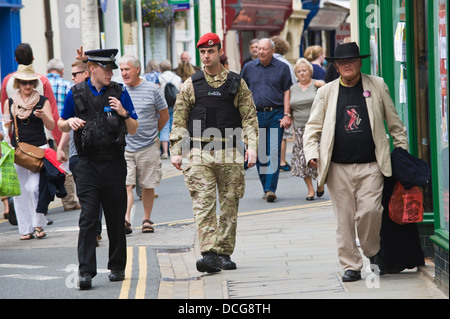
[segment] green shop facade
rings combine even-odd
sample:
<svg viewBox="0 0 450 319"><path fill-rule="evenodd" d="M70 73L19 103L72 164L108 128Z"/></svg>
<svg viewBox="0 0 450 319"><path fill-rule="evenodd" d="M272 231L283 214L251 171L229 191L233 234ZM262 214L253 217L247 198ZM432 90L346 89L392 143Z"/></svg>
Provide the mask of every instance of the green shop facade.
<svg viewBox="0 0 450 319"><path fill-rule="evenodd" d="M426 257L434 258L435 270L435 282L448 296L449 286L449 256L449 168L448 125L449 75L448 68L449 54L448 45L449 23L449 0L358 0L358 20L359 44L363 53L371 53L371 58L364 60L363 72L383 77L389 88L399 114L407 127L411 154L429 163L432 173L431 183L423 190L424 198L424 220L419 226L422 247Z"/></svg>

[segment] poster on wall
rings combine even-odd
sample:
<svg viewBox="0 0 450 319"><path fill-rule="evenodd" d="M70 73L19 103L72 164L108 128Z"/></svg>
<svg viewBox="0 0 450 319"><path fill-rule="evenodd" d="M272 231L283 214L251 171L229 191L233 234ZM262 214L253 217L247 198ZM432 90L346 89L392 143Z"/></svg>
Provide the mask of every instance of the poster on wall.
<svg viewBox="0 0 450 319"><path fill-rule="evenodd" d="M71 81L71 73L68 72L76 54L76 51L82 43L82 19L81 0L59 0L57 3L59 18L59 23L61 47L61 59L64 63L66 67L66 71L64 75L64 79Z"/></svg>

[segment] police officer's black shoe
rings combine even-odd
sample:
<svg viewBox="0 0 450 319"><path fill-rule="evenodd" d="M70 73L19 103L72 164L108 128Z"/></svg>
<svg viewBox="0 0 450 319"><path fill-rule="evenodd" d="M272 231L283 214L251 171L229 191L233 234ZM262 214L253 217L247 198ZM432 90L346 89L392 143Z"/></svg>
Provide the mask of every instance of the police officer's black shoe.
<svg viewBox="0 0 450 319"><path fill-rule="evenodd" d="M92 286L92 275L88 274L84 274L79 276L79 280L78 284L80 289L82 290L86 290L91 288Z"/></svg>
<svg viewBox="0 0 450 319"><path fill-rule="evenodd" d="M205 272L209 273L220 272L221 270L220 263L219 263L217 254L214 252L208 252L203 254L203 258L198 260L197 259L196 266L198 271L201 272Z"/></svg>
<svg viewBox="0 0 450 319"><path fill-rule="evenodd" d="M123 281L125 278L125 273L122 269L122 271L113 271L113 269L109 275L109 280L112 281Z"/></svg>
<svg viewBox="0 0 450 319"><path fill-rule="evenodd" d="M382 260L380 252L377 253L377 254L372 257L369 257L370 262L370 266L372 271L375 275L381 276L385 275L385 268L383 260Z"/></svg>
<svg viewBox="0 0 450 319"><path fill-rule="evenodd" d="M360 271L350 270L346 270L343 276L342 277L342 281L345 282L351 282L356 281L361 279L361 273Z"/></svg>
<svg viewBox="0 0 450 319"><path fill-rule="evenodd" d="M221 267L221 269L226 270L232 270L237 268L236 265L236 263L232 261L230 256L228 255L219 255L218 258L219 263Z"/></svg>

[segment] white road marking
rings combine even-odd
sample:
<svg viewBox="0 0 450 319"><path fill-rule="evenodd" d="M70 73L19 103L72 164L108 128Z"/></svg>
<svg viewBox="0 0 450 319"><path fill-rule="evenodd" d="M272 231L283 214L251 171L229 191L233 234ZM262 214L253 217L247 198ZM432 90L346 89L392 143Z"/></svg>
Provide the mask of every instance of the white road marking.
<svg viewBox="0 0 450 319"><path fill-rule="evenodd" d="M46 266L29 265L13 264L0 264L0 268L10 268L27 269L34 269L45 268Z"/></svg>

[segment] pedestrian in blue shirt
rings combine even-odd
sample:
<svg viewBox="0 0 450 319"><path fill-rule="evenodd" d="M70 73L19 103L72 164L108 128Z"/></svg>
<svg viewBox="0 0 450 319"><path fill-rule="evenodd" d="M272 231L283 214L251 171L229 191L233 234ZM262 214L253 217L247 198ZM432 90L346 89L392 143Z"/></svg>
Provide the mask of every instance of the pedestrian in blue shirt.
<svg viewBox="0 0 450 319"><path fill-rule="evenodd" d="M64 64L61 60L57 59L53 59L48 62L47 67L47 77L49 81L56 99L58 108L58 113L61 113L67 94L70 90L73 85L70 81L68 81L63 78L64 74Z"/></svg>
<svg viewBox="0 0 450 319"><path fill-rule="evenodd" d="M63 78L65 69L64 64L61 60L57 59L51 59L47 65L47 77L49 81L56 99L59 114L61 113L67 94L70 90L73 85L73 82L68 81ZM64 185L67 192L67 196L61 198L62 203L65 211L77 210L81 208L76 197L75 187L74 180L72 174L66 174ZM64 151L68 151L68 147Z"/></svg>
<svg viewBox="0 0 450 319"><path fill-rule="evenodd" d="M132 135L136 133L138 125L136 113L129 94L123 86L111 81L113 70L118 68L114 60L118 50L94 50L86 52L88 67L91 75L89 79L74 86L68 94L65 103L58 125L61 131L68 132L72 129L79 160L75 168L77 193L82 208L79 223L78 257L79 261L79 289L90 289L92 285L92 278L97 274L96 255L96 244L99 208L101 203L104 212L109 240L109 256L108 267L111 271L109 281L123 281L125 277L126 255L125 216L127 205L126 179L127 168L124 156L125 144L125 137L128 133Z"/></svg>
<svg viewBox="0 0 450 319"><path fill-rule="evenodd" d="M273 41L269 39L260 39L258 47L258 54L259 58L247 63L242 70L242 76L252 93L256 107L259 124L260 133L257 169L264 193L263 199L272 202L276 200L276 192L278 181L281 146L284 130L290 127L292 123L290 106L289 93L290 88L293 84L289 67L283 62L273 57L275 50L275 45Z"/></svg>

